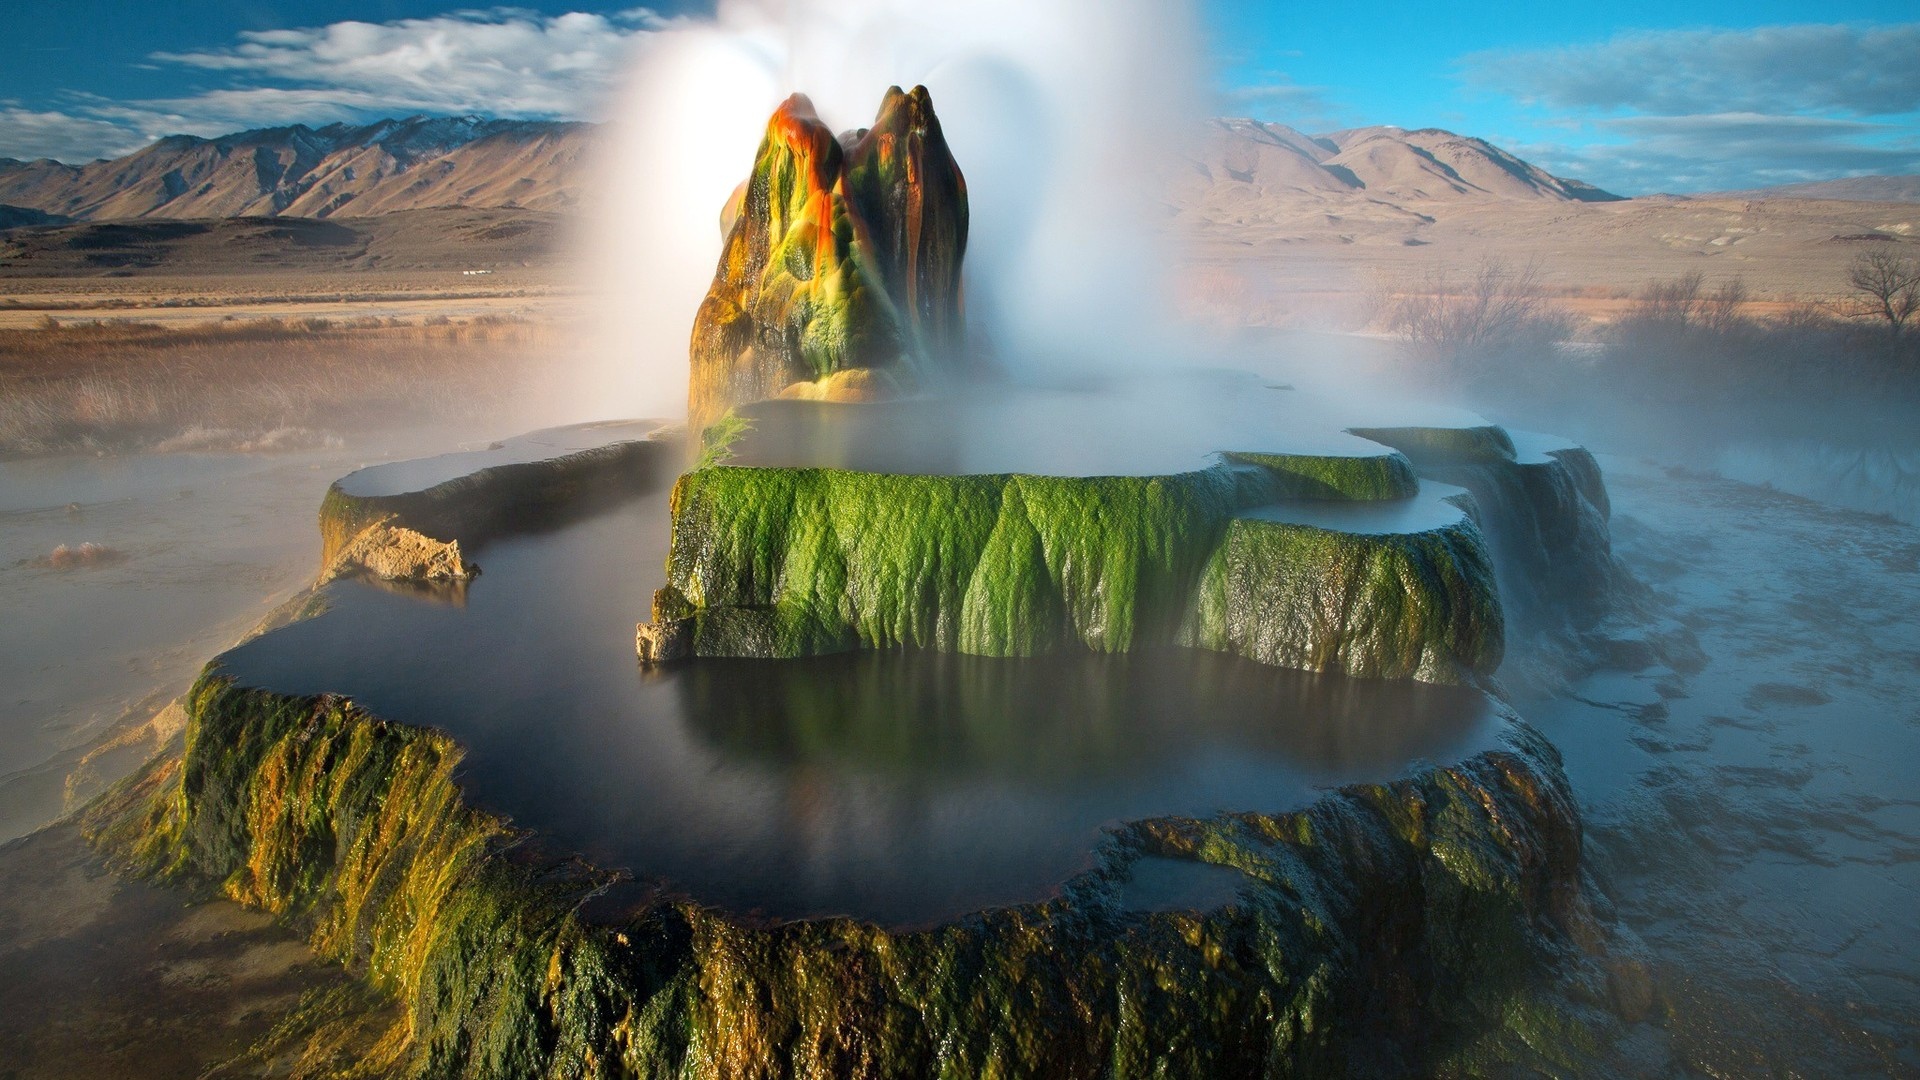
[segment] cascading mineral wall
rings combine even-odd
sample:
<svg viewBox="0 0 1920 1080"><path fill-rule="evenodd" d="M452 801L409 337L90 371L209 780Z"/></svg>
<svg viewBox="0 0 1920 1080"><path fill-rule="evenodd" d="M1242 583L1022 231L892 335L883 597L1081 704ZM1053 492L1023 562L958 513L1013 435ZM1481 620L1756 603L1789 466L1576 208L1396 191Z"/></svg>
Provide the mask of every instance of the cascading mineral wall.
<svg viewBox="0 0 1920 1080"><path fill-rule="evenodd" d="M1502 658L1504 618L1487 553L1472 521L1464 517L1452 525L1410 534L1358 535L1293 523L1242 518L1233 520L1209 562L1181 643L1240 655L1275 666L1375 678L1410 678L1439 683L1464 682L1493 673Z"/></svg>
<svg viewBox="0 0 1920 1080"><path fill-rule="evenodd" d="M1499 575L1502 599L1513 622L1534 631L1586 626L1607 610L1613 592L1615 572L1608 527L1610 504L1597 460L1588 449L1549 437L1524 433L1516 437L1497 427L1460 429L1406 427L1351 430L1406 453L1422 477L1464 488L1471 493Z"/></svg>
<svg viewBox="0 0 1920 1080"><path fill-rule="evenodd" d="M95 843L152 877L201 882L306 929L320 954L345 963L402 1006L398 1023L364 1073L427 1077L1305 1076L1355 1071L1476 1073L1492 1060L1558 1067L1603 1019L1602 938L1580 873L1580 822L1553 749L1511 718L1498 749L1397 782L1341 789L1300 812L1148 820L1123 826L1055 900L992 911L926 930L889 930L840 918L764 926L660 895L588 918L585 911L614 878L571 860L550 858L500 819L467 806L455 778L461 752L444 734L383 721L336 697L296 697L243 688L211 668L191 692L187 743L95 802L85 822ZM1133 860L1147 855L1233 867L1246 877L1239 902L1210 912L1126 912L1116 891ZM1535 976L1552 964L1575 994L1544 994Z"/></svg>
<svg viewBox="0 0 1920 1080"><path fill-rule="evenodd" d="M444 733L386 721L337 696L301 697L241 686L211 667L189 695L185 743L93 803L85 820L94 843L147 876L204 884L306 930L319 954L342 962L399 1005L400 1019L361 1074L430 1077L1310 1076L1349 1073L1478 1073L1503 1062L1554 1072L1606 1025L1605 935L1580 869L1580 823L1555 752L1511 715L1490 750L1400 780L1333 791L1301 811L1142 820L1118 826L1056 899L997 909L925 929L890 929L839 918L767 926L652 890L610 904L616 876L550 853L501 818L469 805L457 781L462 748ZM1497 663L1498 609L1472 522L1370 538L1244 514L1305 484L1361 499L1406 492L1408 467L1396 457L1305 464L1237 455L1232 463L1169 478L914 477L798 469L702 468L676 486L675 617L722 648L814 650L874 643L1011 650L1064 641L1111 651L1184 636L1281 663L1314 634L1261 636L1291 616L1330 615L1374 670L1437 678L1434 656L1452 656L1459 677ZM1142 856L1231 867L1245 878L1237 902L1209 911L1128 911L1120 890ZM471 482L448 489L448 510L488 488Z"/></svg>
<svg viewBox="0 0 1920 1080"><path fill-rule="evenodd" d="M1412 472L1398 456L1322 459L1311 473L1294 458L1245 454L1212 469L1161 477L914 476L817 469L709 467L684 475L675 487L668 586L655 598L655 622L638 633L643 656L802 656L858 648L922 647L994 656L1027 656L1074 645L1108 653L1176 642L1229 651L1271 664L1360 676L1464 683L1492 673L1502 654L1502 621L1492 570L1476 528L1466 517L1426 533L1362 535L1238 518L1239 512L1284 498L1304 484L1367 495L1407 490Z"/></svg>

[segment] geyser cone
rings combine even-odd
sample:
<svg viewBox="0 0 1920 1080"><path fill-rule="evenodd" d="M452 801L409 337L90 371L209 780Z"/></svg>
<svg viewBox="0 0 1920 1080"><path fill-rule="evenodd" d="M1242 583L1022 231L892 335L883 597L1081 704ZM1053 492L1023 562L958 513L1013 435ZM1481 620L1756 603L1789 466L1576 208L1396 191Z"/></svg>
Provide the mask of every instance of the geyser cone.
<svg viewBox="0 0 1920 1080"><path fill-rule="evenodd" d="M966 190L923 87L905 93L891 88L873 128L849 138L850 151L821 123L805 95L794 94L772 115L748 180L726 209L727 240L715 279L696 317L691 343L690 423L701 428L737 404L779 396L859 400L886 396L924 381L933 358L951 353L964 332L959 283L967 223Z"/></svg>
<svg viewBox="0 0 1920 1080"><path fill-rule="evenodd" d="M883 280L923 354L944 359L964 343L961 268L967 239L968 209L965 181L948 148L928 92L921 86L908 93L890 87L873 126L850 142L842 184L856 216L856 228L873 250Z"/></svg>

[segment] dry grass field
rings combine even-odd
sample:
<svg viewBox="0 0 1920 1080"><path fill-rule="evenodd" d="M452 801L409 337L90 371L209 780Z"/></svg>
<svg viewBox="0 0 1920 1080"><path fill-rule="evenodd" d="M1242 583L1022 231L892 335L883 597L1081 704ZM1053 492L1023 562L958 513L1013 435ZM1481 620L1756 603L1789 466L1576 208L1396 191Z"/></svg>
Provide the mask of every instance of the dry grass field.
<svg viewBox="0 0 1920 1080"><path fill-rule="evenodd" d="M577 288L561 215L528 210L439 208L338 221L279 218L90 222L0 231L0 456L215 446L265 448L308 445L360 427L482 416L527 396L535 357L575 347L591 301ZM1697 280L1704 294L1737 287L1738 299L1721 312L1742 320L1742 336L1727 357L1758 349L1770 368L1796 371L1793 383L1860 368L1860 336L1843 332L1847 266L1864 251L1920 253L1920 205L1795 199L1663 198L1594 203L1496 198L1437 202L1220 183L1180 197L1165 222L1172 294L1183 314L1226 327L1324 330L1401 337L1391 315L1426 296L1460 290L1490 261L1526 274L1535 312L1554 316L1551 336L1532 326L1527 341L1614 344L1644 317L1648 290L1674 280ZM1871 364L1877 394L1904 361ZM1738 380L1762 360L1742 360L1720 380ZM1414 357L1442 381L1460 373ZM1666 340L1646 354L1690 355Z"/></svg>
<svg viewBox="0 0 1920 1080"><path fill-rule="evenodd" d="M1844 297L1848 264L1864 250L1920 253L1920 205L1788 199L1654 198L1608 203L1484 200L1472 203L1395 205L1352 197L1293 193L1235 202L1219 196L1180 208L1172 223L1185 251L1179 292L1190 312L1255 325L1353 329L1366 322L1371 295L1439 272L1460 276L1487 259L1538 267L1541 292L1574 316L1606 323L1621 314L1650 282L1699 273L1710 287L1738 280L1746 289L1749 314L1775 316L1803 303L1830 303Z"/></svg>
<svg viewBox="0 0 1920 1080"><path fill-rule="evenodd" d="M534 358L554 343L554 330L546 323L488 315L456 319L438 313L416 321L366 315L345 321L318 316L247 318L185 325L129 320L66 323L46 315L39 326L0 328L0 458L60 453L140 450L307 448L356 429L465 419L500 412L527 394L534 380Z"/></svg>

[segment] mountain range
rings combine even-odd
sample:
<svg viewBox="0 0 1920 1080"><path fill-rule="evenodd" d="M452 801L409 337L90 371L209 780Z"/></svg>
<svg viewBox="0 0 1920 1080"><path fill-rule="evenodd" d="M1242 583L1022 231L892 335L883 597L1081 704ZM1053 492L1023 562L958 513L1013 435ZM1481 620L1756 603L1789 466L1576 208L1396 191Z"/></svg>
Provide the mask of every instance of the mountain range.
<svg viewBox="0 0 1920 1080"><path fill-rule="evenodd" d="M1366 193L1369 197L1396 201L1431 202L1492 198L1582 202L1618 201L1624 198L1580 181L1556 177L1485 141L1438 129L1407 130L1379 125L1312 136L1282 124L1245 119L1210 120L1190 160L1193 168L1184 191L1238 184L1262 191L1305 191L1338 194Z"/></svg>
<svg viewBox="0 0 1920 1080"><path fill-rule="evenodd" d="M0 159L0 229L134 219L224 219L228 217L362 217L436 208L564 210L576 205L596 127L582 123L416 115L361 125L269 127L215 138L172 135L126 157L83 164ZM1203 124L1164 171L1168 213L1203 233L1271 235L1289 242L1385 240L1419 245L1436 222L1461 215L1625 202L1620 195L1548 172L1483 139L1432 129L1368 127L1318 135L1254 119L1214 119ZM1920 203L1920 177L1859 177L1835 181L1673 198L1708 200L1788 198Z"/></svg>
<svg viewBox="0 0 1920 1080"><path fill-rule="evenodd" d="M365 125L290 126L246 131L211 139L183 135L164 138L125 157L75 166L47 159L29 162L0 158L0 206L80 220L262 216L362 216L443 206L561 210L573 204L579 161L591 138L591 124L497 120L474 116L439 118L417 116Z"/></svg>
<svg viewBox="0 0 1920 1080"><path fill-rule="evenodd" d="M588 124L418 116L363 125L293 126L246 131L213 139L172 135L128 156L76 166L50 160L0 162L0 226L79 220L260 216L351 217L444 206L564 210L576 202L581 161L595 130ZM1183 160L1192 167L1177 177L1169 198L1181 206L1202 204L1216 188L1229 203L1293 192L1418 202L1490 198L1596 202L1619 198L1579 181L1556 177L1484 141L1434 129L1363 128L1317 136L1253 120L1219 120L1208 123Z"/></svg>

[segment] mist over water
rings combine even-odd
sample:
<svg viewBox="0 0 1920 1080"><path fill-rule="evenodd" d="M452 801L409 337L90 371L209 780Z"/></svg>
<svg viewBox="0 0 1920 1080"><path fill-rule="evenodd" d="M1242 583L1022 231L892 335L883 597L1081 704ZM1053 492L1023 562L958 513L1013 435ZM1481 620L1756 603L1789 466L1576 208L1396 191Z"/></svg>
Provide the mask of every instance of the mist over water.
<svg viewBox="0 0 1920 1080"><path fill-rule="evenodd" d="M614 105L582 217L579 263L599 301L598 345L576 375L582 415L679 416L685 407L689 329L719 258L721 206L750 168L768 116L789 93L804 92L836 132L869 125L888 86L928 86L948 142L968 181L971 225L966 261L970 330L1018 374L1067 375L1160 363L1176 344L1165 278L1173 262L1165 246L1157 167L1203 109L1199 32L1193 4L1152 0L723 0L716 14L652 36L634 55L630 77Z"/></svg>

